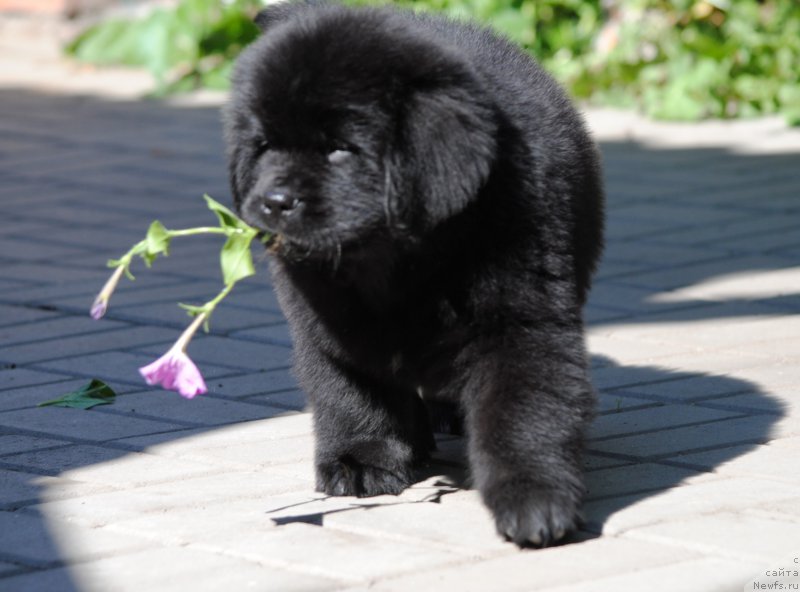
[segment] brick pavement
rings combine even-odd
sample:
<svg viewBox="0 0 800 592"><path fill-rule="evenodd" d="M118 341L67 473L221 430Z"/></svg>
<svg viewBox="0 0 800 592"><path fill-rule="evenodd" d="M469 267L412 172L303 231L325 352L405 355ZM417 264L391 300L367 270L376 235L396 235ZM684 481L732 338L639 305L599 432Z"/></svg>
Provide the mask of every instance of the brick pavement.
<svg viewBox="0 0 800 592"><path fill-rule="evenodd" d="M191 401L143 385L135 369L164 351L187 320L175 301L200 302L217 291L216 240L199 238L174 243L172 255L119 288L105 321L93 323L86 312L107 274L103 263L138 239L154 217L175 228L212 221L199 196L204 192L228 200L217 108L47 93L40 87L0 89L0 365L0 590L349 590L740 590L768 567L783 568L800 555L800 315L800 134L771 121L683 126L646 123L625 114L591 112L590 119L603 148L609 192L609 245L586 315L600 410L589 441L587 525L572 544L539 551L521 551L497 539L475 492L464 488L463 440L443 436L436 461L416 485L399 497L326 499L313 492L310 425L303 397L287 371L291 345L260 260L258 276L241 284L215 317L210 335L198 337L189 350L209 379L210 393ZM116 403L86 411L35 406L77 387L93 376L107 380L120 394Z"/></svg>

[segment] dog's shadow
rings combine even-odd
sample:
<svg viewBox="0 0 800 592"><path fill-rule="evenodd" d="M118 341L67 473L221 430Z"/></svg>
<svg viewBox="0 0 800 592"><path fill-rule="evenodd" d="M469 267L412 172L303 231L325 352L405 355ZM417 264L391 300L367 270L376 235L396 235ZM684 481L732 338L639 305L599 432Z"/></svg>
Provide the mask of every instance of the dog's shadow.
<svg viewBox="0 0 800 592"><path fill-rule="evenodd" d="M649 366L619 365L607 358L595 355L592 365L598 374L614 375L613 387L599 388L597 416L589 431L585 459L587 493L583 528L561 543L565 545L601 535L609 517L641 501L685 484L688 478L711 472L718 466L745 454L769 440L771 429L784 413L782 404L750 382L726 376L697 372L686 372ZM417 471L416 482L402 497L332 499L321 495L300 503L268 510L267 514L278 526L300 522L324 527L326 516L345 512L368 510L391 505L439 503L449 495L470 487L466 456L466 440L462 437L437 433L438 450L433 453L431 461Z"/></svg>

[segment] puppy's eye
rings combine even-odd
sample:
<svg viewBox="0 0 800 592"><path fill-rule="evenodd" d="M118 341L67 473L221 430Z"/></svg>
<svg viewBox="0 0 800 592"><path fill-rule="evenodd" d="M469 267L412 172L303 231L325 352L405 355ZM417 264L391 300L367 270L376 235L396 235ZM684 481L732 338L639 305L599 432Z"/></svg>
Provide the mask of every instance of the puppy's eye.
<svg viewBox="0 0 800 592"><path fill-rule="evenodd" d="M351 151L344 149L337 149L327 154L328 161L332 164L339 164L345 161L352 155Z"/></svg>
<svg viewBox="0 0 800 592"><path fill-rule="evenodd" d="M257 142L256 147L256 153L260 156L271 148L271 145L269 141L264 139Z"/></svg>

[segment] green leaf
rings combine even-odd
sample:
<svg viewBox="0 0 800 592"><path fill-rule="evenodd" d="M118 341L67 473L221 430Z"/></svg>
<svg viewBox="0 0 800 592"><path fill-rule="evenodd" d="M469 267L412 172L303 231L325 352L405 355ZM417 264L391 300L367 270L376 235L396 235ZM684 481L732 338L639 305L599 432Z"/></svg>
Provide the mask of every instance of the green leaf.
<svg viewBox="0 0 800 592"><path fill-rule="evenodd" d="M203 313L210 312L207 307L208 303L205 305L200 306L184 304L185 303L178 303L178 306L183 309L186 310L189 316L194 318ZM209 332L210 324L210 316L208 316L203 324L204 331L207 333Z"/></svg>
<svg viewBox="0 0 800 592"><path fill-rule="evenodd" d="M205 306L190 305L182 303L178 303L179 307L187 311L190 316L194 317L207 311L206 310Z"/></svg>
<svg viewBox="0 0 800 592"><path fill-rule="evenodd" d="M221 227L227 229L236 229L255 235L256 231L239 218L232 211L209 196L205 193L204 198L208 204L208 208L214 212L218 218Z"/></svg>
<svg viewBox="0 0 800 592"><path fill-rule="evenodd" d="M145 250L141 255L149 268L159 254L168 255L170 239L169 231L157 219L150 224L145 240Z"/></svg>
<svg viewBox="0 0 800 592"><path fill-rule="evenodd" d="M224 283L228 285L255 274L250 248L250 244L255 234L247 235L237 233L229 236L221 251L220 259Z"/></svg>
<svg viewBox="0 0 800 592"><path fill-rule="evenodd" d="M38 404L38 407L51 406L67 407L87 410L97 405L110 404L114 401L116 394L106 383L97 379L92 379L88 384L59 398L44 402Z"/></svg>
<svg viewBox="0 0 800 592"><path fill-rule="evenodd" d="M124 264L121 259L109 259L107 262L107 267L114 269L122 265L126 265L125 266L124 272L127 278L134 282L135 278L130 271L129 265Z"/></svg>

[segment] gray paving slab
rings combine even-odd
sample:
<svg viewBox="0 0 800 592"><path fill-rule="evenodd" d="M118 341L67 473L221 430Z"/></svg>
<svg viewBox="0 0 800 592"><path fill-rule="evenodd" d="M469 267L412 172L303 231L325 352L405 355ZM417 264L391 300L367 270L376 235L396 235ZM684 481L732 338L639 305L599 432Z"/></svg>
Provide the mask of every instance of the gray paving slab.
<svg viewBox="0 0 800 592"><path fill-rule="evenodd" d="M608 247L586 312L593 378L601 396L588 443L586 525L570 544L542 551L520 551L494 536L492 521L465 477L465 439L440 436L440 450L417 485L399 497L326 499L313 491L313 436L306 398L288 371L292 343L259 254L257 276L243 283L213 318L211 335L198 337L188 349L207 379L210 393L191 401L144 385L136 369L164 353L188 320L175 301L203 301L220 287L215 239L175 242L171 256L120 287L105 322L90 322L86 309L109 273L104 264L141 237L154 217L173 227L213 223L200 198L205 191L228 203L217 96L208 103L143 101L131 93L133 78L114 71L83 72L59 61L27 69L0 51L0 196L8 222L0 230L0 587L13 590L333 590L704 590L741 589L759 566L795 549L800 520L796 458L800 436L800 297L800 238L797 233L800 134L773 120L684 126L652 123L625 113L590 110L587 117L603 150L608 184ZM35 407L96 377L107 381L120 395L115 403L88 411Z"/></svg>
<svg viewBox="0 0 800 592"><path fill-rule="evenodd" d="M30 567L50 567L65 563L81 562L105 556L110 557L125 552L146 548L141 540L111 532L78 528L85 534L68 546L59 546L51 528L35 517L15 512L0 512L0 546L3 557ZM91 546L80 545L81 541L91 540Z"/></svg>

